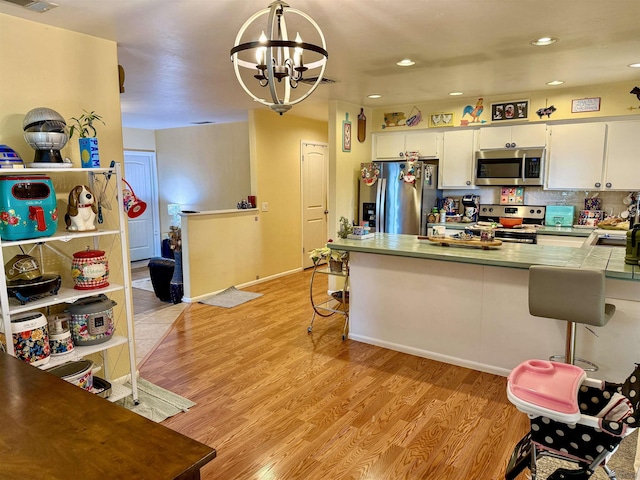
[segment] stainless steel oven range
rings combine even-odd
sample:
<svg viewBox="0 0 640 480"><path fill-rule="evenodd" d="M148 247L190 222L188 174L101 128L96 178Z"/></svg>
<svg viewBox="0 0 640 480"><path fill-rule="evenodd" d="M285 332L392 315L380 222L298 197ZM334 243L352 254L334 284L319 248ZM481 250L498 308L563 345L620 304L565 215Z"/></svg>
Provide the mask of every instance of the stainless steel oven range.
<svg viewBox="0 0 640 480"><path fill-rule="evenodd" d="M500 218L522 218L522 225L514 228L496 228L494 237L505 242L512 242L533 244L537 243L536 225L544 225L546 206L508 205L484 205L480 204L479 211L478 222L494 222L499 223Z"/></svg>

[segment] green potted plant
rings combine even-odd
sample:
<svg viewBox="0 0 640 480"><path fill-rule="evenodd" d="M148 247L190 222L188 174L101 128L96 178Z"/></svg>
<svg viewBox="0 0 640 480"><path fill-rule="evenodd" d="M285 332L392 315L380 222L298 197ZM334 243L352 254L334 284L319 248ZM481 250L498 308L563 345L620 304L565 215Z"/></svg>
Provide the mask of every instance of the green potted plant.
<svg viewBox="0 0 640 480"><path fill-rule="evenodd" d="M78 117L71 117L71 125L69 131L69 137L72 138L76 132L79 136L80 154L83 168L100 168L98 145L98 141L96 137L97 133L94 123L99 122L106 125L101 116L94 111L88 112L83 109L84 113Z"/></svg>
<svg viewBox="0 0 640 480"><path fill-rule="evenodd" d="M339 273L343 271L344 264L348 259L349 255L348 252L337 250L326 246L312 250L309 255L315 266L323 260L329 262L330 271Z"/></svg>
<svg viewBox="0 0 640 480"><path fill-rule="evenodd" d="M339 238L343 239L347 239L348 235L353 233L353 227L351 223L346 217L342 216L339 221L340 225L340 227L337 233Z"/></svg>

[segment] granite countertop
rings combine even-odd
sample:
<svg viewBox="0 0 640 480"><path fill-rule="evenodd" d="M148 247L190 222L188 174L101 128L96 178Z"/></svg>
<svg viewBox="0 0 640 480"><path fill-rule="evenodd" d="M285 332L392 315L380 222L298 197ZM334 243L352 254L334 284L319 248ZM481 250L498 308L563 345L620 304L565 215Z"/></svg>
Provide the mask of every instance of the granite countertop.
<svg viewBox="0 0 640 480"><path fill-rule="evenodd" d="M577 248L573 247L513 243L503 242L500 247L485 250L473 247L451 246L447 247L425 240L420 240L414 235L376 234L374 238L361 240L337 239L328 245L332 248L349 251L419 258L503 267L528 269L532 265L541 265L591 268L602 269L609 278L640 281L640 267L624 264L625 249L618 247L590 246Z"/></svg>

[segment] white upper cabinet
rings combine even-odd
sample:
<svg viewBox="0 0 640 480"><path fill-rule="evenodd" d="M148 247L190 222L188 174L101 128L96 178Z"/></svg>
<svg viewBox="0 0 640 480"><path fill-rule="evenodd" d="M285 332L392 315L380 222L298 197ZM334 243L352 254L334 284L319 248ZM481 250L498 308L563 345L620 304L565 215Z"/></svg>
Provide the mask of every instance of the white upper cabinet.
<svg viewBox="0 0 640 480"><path fill-rule="evenodd" d="M605 149L606 124L601 122L589 123L554 125L550 127L550 142L547 153L548 160L547 171L547 189L575 189L598 190L603 188L603 169Z"/></svg>
<svg viewBox="0 0 640 480"><path fill-rule="evenodd" d="M602 122L559 125L551 126L550 145L548 151L548 170L547 189L578 189L612 191L629 191L640 190L640 121L617 121L606 123Z"/></svg>
<svg viewBox="0 0 640 480"><path fill-rule="evenodd" d="M517 125L498 127L484 127L479 130L479 150L494 149L515 148L544 147L546 142L546 124L542 123Z"/></svg>
<svg viewBox="0 0 640 480"><path fill-rule="evenodd" d="M419 131L416 132L375 133L373 136L373 155L374 159L382 160L401 159L405 158L405 152L415 151L419 152L420 158L438 158L439 152L439 144L440 132L434 131Z"/></svg>
<svg viewBox="0 0 640 480"><path fill-rule="evenodd" d="M440 179L439 188L445 189L448 188L474 188L473 175L473 169L475 146L475 130L471 129L461 129L448 130L443 133L443 153L440 159Z"/></svg>
<svg viewBox="0 0 640 480"><path fill-rule="evenodd" d="M622 121L608 123L607 132L607 142L604 183L605 189L620 190L640 190L640 121Z"/></svg>

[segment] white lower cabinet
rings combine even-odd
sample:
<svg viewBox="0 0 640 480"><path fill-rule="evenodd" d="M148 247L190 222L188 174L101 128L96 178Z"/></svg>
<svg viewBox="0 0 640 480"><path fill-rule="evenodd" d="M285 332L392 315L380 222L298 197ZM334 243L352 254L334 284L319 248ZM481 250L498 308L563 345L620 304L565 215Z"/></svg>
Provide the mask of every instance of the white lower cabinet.
<svg viewBox="0 0 640 480"><path fill-rule="evenodd" d="M474 174L473 176L476 129L456 129L443 132L443 151L440 161L439 171L440 173L440 181L438 187L442 189L453 188L463 188L465 189L474 188Z"/></svg>
<svg viewBox="0 0 640 480"><path fill-rule="evenodd" d="M56 232L50 236L29 239L8 241L0 240L0 263L2 267L17 254L24 253L37 259L42 274L59 274L63 283L57 293L20 300L9 295L6 276L0 275L0 312L2 316L1 330L5 334L7 354L17 356L14 351L11 319L14 315L25 312L49 314L62 312L72 303L78 300L103 294L109 298L116 297L121 305L113 310L114 334L105 342L92 345L76 346L69 352L62 355L51 355L47 363L38 367L46 369L65 362L79 360L89 355L99 355L102 369L99 375L112 383L112 393L108 400L115 401L131 394L136 404L138 399L134 345L134 328L130 278L128 274L129 262L128 243L126 235L126 220L118 198L118 192L122 192L123 185L120 164L109 169L91 168L24 169L19 172L20 176L43 174L51 179L60 199L66 197L74 185L86 184L94 187L94 194L102 198L104 207L103 224L96 221L96 230L73 232L67 232L65 222L66 202L57 201L58 226ZM72 275L73 253L89 249L103 250L109 264L108 286L87 290L75 289ZM107 351L117 347L126 349L128 371L125 376L129 377L132 388L114 384ZM0 176L17 175L16 170L0 169ZM96 327L98 323L97 317L94 322Z"/></svg>

